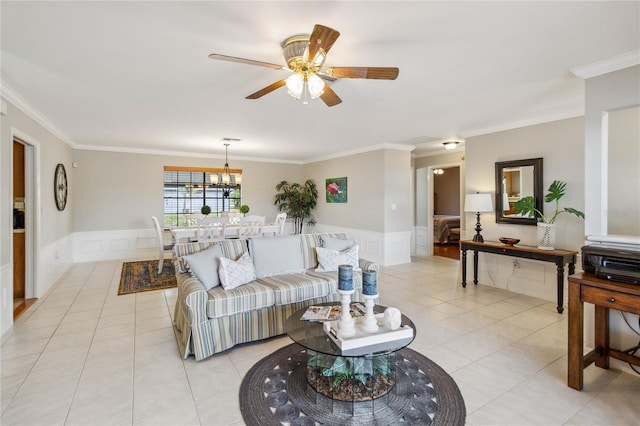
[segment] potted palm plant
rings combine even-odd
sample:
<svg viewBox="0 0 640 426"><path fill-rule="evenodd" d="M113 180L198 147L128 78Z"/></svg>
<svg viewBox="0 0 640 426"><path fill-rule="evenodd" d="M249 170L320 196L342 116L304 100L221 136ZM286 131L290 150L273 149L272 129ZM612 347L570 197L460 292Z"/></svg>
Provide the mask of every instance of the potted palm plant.
<svg viewBox="0 0 640 426"><path fill-rule="evenodd" d="M295 232L299 234L302 232L304 220L311 217L311 210L317 205L318 192L315 183L312 179L308 179L304 184L294 183L290 183L286 181L282 181L276 185L277 194L275 196L275 200L274 204L278 206L279 211L287 213L288 217L293 218Z"/></svg>
<svg viewBox="0 0 640 426"><path fill-rule="evenodd" d="M537 226L538 248L545 250L553 250L555 242L555 221L561 213L568 213L573 214L580 218L584 219L584 213L576 209L569 207L560 210L559 201L566 193L566 183L555 179L548 188L548 192L545 196L545 202L550 203L555 202L555 209L553 214L550 218L545 217L543 213L535 208L535 200L533 196L529 196L519 199L513 206L514 210L519 214L529 217L537 217L538 221Z"/></svg>

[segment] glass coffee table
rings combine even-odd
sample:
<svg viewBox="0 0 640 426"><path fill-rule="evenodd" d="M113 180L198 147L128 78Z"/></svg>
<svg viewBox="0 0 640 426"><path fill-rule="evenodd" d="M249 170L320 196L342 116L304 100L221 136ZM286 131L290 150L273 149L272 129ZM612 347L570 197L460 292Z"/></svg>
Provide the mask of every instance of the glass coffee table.
<svg viewBox="0 0 640 426"><path fill-rule="evenodd" d="M308 391L318 405L323 405L332 412L354 415L371 413L387 405L389 394L396 384L396 364L395 353L410 344L415 337L416 329L414 324L407 316L402 315L402 326L407 325L413 329L413 336L408 339L397 340L349 350L347 355L332 341L323 329L323 323L303 320L300 319L308 308L304 308L295 312L287 319L285 327L288 335L291 339L306 349L306 375ZM386 307L377 304L374 308L374 313L383 313ZM325 303L324 305L336 305L339 303Z"/></svg>

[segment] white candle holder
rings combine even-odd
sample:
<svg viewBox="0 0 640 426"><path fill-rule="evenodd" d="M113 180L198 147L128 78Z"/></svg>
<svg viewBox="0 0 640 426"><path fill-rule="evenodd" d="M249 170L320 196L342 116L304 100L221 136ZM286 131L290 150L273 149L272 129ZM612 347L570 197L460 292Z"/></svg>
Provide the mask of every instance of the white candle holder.
<svg viewBox="0 0 640 426"><path fill-rule="evenodd" d="M350 310L351 295L354 293L354 290L342 290L338 289L337 291L341 296L341 314L340 319L338 323L338 327L337 334L339 338L346 338L353 337L356 331L355 326L355 322L351 315Z"/></svg>
<svg viewBox="0 0 640 426"><path fill-rule="evenodd" d="M376 320L373 310L375 304L375 300L378 296L378 294L373 295L363 295L365 300L366 312L362 325L361 329L365 332L370 333L374 333L378 331L379 327Z"/></svg>

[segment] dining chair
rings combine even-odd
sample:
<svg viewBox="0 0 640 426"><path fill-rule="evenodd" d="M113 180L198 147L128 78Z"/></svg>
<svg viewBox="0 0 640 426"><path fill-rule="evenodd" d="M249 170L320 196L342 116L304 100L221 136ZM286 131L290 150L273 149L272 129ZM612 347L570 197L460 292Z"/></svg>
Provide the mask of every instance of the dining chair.
<svg viewBox="0 0 640 426"><path fill-rule="evenodd" d="M159 247L159 257L158 270L158 274L161 274L163 269L164 255L165 251L173 249L173 244L164 244L163 231L159 224L158 220L155 216L151 216L152 221L155 229L158 247Z"/></svg>
<svg viewBox="0 0 640 426"><path fill-rule="evenodd" d="M225 239L225 235L227 220L221 217L213 217L209 218L198 219L197 221L196 242L210 241L219 241Z"/></svg>
<svg viewBox="0 0 640 426"><path fill-rule="evenodd" d="M288 213L284 212L276 215L275 226L276 224L277 230L276 235L283 235L286 222L287 214Z"/></svg>
<svg viewBox="0 0 640 426"><path fill-rule="evenodd" d="M245 238L257 236L262 236L263 234L262 228L263 228L265 221L265 216L250 215L241 218L238 237L241 238Z"/></svg>
<svg viewBox="0 0 640 426"><path fill-rule="evenodd" d="M241 218L243 217L241 213L228 213L228 223L231 224L235 225L239 225L240 223Z"/></svg>
<svg viewBox="0 0 640 426"><path fill-rule="evenodd" d="M206 217L202 214L195 213L193 214L185 214L185 221L187 226L197 226L197 222L200 218L201 219Z"/></svg>

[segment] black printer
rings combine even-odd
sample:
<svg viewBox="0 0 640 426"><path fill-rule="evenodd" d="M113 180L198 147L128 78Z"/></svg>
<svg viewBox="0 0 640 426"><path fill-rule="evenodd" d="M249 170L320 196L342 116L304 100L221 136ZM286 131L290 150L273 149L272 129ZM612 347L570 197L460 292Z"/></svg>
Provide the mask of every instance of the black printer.
<svg viewBox="0 0 640 426"><path fill-rule="evenodd" d="M617 247L598 244L586 245L582 247L582 267L585 272L593 274L599 278L633 284L640 285L640 248L635 248Z"/></svg>

